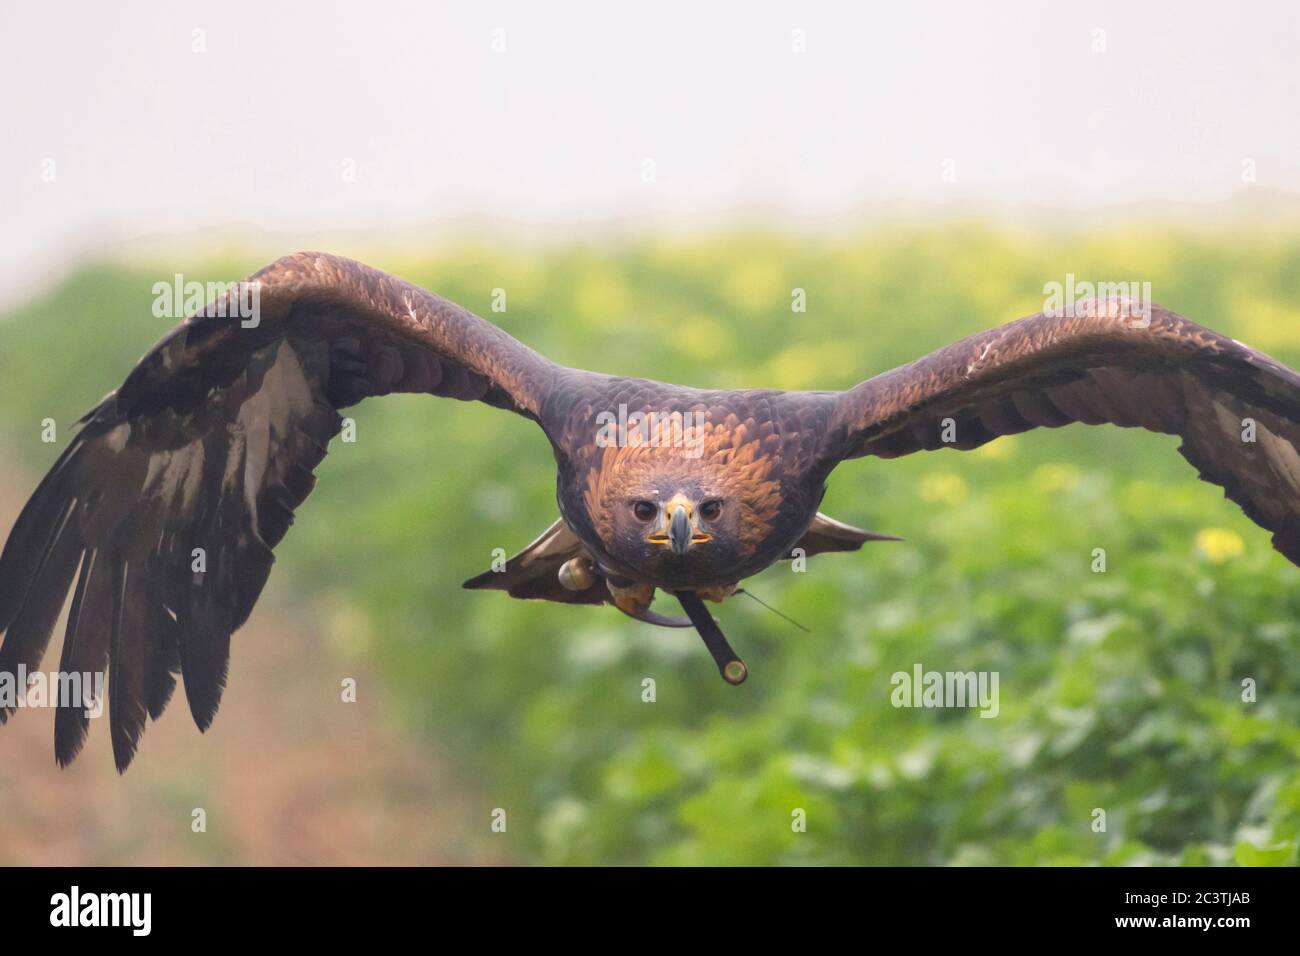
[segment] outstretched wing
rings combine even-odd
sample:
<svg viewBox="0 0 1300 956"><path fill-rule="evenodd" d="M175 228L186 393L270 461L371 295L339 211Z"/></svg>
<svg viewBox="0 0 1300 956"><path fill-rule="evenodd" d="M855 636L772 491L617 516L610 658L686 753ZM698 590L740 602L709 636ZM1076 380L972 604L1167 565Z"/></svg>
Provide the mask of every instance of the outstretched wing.
<svg viewBox="0 0 1300 956"><path fill-rule="evenodd" d="M918 360L869 380L838 396L821 453L826 470L842 459L872 455L886 459L944 447L971 450L1003 435L1076 422L1137 427L1182 436L1180 451L1206 481L1214 482L1256 522L1273 533L1273 546L1295 564L1300 562L1300 375L1267 356L1153 305L1148 315L1119 299L1082 303L1069 316L1035 315L952 344Z"/></svg>
<svg viewBox="0 0 1300 956"><path fill-rule="evenodd" d="M68 673L108 673L107 702L115 760L120 771L130 763L147 715L160 716L181 674L193 718L203 730L215 714L226 679L230 635L246 621L270 571L275 547L315 482L313 471L342 422L338 411L372 395L410 391L488 403L537 420L556 367L483 319L416 287L356 262L320 253L302 253L279 260L175 328L143 357L124 383L81 420L81 428L24 507L0 556L0 675L38 668L70 587L75 584L59 670ZM56 714L55 753L61 765L74 759L89 726L82 706L60 706Z"/></svg>

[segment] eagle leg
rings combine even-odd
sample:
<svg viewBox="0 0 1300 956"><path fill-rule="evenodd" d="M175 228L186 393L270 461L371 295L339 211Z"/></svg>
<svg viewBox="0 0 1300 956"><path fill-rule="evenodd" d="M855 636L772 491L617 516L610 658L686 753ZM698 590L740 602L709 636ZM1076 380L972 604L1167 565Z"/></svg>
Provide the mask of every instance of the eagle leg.
<svg viewBox="0 0 1300 956"><path fill-rule="evenodd" d="M705 607L699 596L690 591L676 591L674 593L710 652L724 680L733 685L738 685L744 682L748 675L747 667L731 647L716 621Z"/></svg>

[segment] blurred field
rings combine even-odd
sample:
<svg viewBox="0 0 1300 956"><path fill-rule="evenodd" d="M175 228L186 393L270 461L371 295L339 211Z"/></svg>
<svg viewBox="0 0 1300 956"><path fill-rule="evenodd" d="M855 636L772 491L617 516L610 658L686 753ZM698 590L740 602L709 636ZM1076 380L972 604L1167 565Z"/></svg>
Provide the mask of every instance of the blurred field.
<svg viewBox="0 0 1300 956"><path fill-rule="evenodd" d="M377 670L386 680L385 708L429 741L476 790L472 806L507 809L511 858L544 863L1159 864L1295 864L1300 833L1300 573L1270 549L1267 537L1189 469L1170 438L1109 428L1032 432L966 455L940 452L895 462L853 461L835 472L823 511L908 540L810 560L807 574L772 568L748 586L813 631L807 635L743 598L717 612L753 675L741 689L723 685L695 634L651 629L610 611L562 608L461 591L460 581L488 567L494 547L515 551L555 519L554 472L543 436L529 423L481 406L396 396L360 406L356 444L336 444L280 555L273 590L325 631L320 651ZM855 238L796 240L768 234L532 250L472 245L395 257L338 247L464 304L561 363L713 387L842 388L964 335L1041 308L1045 281L1148 279L1158 302L1300 366L1300 234L1231 233L1212 238L1160 229L1050 236L952 224ZM177 272L202 280L239 278L264 263L231 257L89 267L0 322L0 427L6 455L36 473L59 451L38 439L44 416L65 426L119 381L166 324L151 316L152 284ZM889 676L919 663L932 670L1000 672L1001 715L989 721L970 711L894 709ZM211 741L194 735L186 759L217 788L238 785L239 767L206 757ZM20 787L30 756L0 728L0 795ZM433 773L370 790L371 813L414 798ZM435 813L411 821L410 841L436 840L454 826ZM236 724L254 749L261 730L242 724L233 687L216 725ZM152 729L123 786L163 757ZM302 721L339 705L327 697L304 699L295 710ZM358 783L359 770L316 782L323 796ZM808 313L791 314L793 287L807 290ZM492 289L507 290L508 312L490 312ZM807 833L791 832L791 809L807 810ZM657 680L657 703L641 702L642 678ZM374 724L378 752L395 745L386 726ZM1107 549L1107 573L1089 570L1096 547ZM1240 701L1244 678L1258 682L1258 702ZM465 853L501 853L486 835ZM1107 811L1106 832L1092 831L1094 807ZM311 774L313 758L298 758L293 773ZM274 845L284 832L269 826L259 837Z"/></svg>
<svg viewBox="0 0 1300 956"><path fill-rule="evenodd" d="M60 770L53 759L53 714L47 710L20 711L5 727L0 743L0 865L79 865L423 865L507 860L500 845L489 855L469 835L482 829L488 812L427 742L419 742L388 716L380 693L381 679L359 661L348 661L318 639L315 615L304 606L285 608L278 597L285 588L272 584L259 616L238 634L222 716L201 736L179 699L145 737L142 752L125 777L117 774L103 721L94 722L87 746L70 767ZM0 469L0 528L9 529L32 485L5 466ZM343 675L358 680L357 702L344 704L338 692ZM196 807L206 814L206 829L196 833L191 826Z"/></svg>

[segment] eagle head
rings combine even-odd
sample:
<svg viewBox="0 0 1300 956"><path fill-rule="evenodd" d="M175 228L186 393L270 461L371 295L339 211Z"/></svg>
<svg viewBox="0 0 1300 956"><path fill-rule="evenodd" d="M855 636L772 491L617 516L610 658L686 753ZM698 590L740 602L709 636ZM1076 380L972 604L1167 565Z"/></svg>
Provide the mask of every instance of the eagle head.
<svg viewBox="0 0 1300 956"><path fill-rule="evenodd" d="M741 533L742 503L723 486L684 477L676 481L658 481L630 484L603 517L608 531L601 540L612 556L642 579L661 587L690 586L727 577L729 570L741 564Z"/></svg>
<svg viewBox="0 0 1300 956"><path fill-rule="evenodd" d="M614 566L637 579L667 589L704 587L735 582L770 538L781 504L781 484L758 439L744 441L744 430L708 427L697 451L673 446L604 448L586 475L583 503L600 545Z"/></svg>

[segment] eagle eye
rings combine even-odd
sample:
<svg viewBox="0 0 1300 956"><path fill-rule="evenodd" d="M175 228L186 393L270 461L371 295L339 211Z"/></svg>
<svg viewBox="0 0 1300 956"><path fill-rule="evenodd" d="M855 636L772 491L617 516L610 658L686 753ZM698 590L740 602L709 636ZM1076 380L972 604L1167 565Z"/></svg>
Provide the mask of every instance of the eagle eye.
<svg viewBox="0 0 1300 956"><path fill-rule="evenodd" d="M701 503L699 507L699 514L705 520L711 521L715 520L721 515L723 502L719 499L710 499Z"/></svg>
<svg viewBox="0 0 1300 956"><path fill-rule="evenodd" d="M658 513L658 508L654 503L644 500L638 500L633 503L633 512L637 519L643 522L647 522L653 519Z"/></svg>

